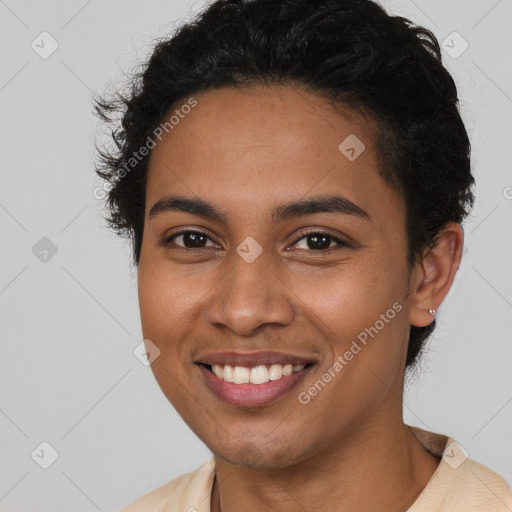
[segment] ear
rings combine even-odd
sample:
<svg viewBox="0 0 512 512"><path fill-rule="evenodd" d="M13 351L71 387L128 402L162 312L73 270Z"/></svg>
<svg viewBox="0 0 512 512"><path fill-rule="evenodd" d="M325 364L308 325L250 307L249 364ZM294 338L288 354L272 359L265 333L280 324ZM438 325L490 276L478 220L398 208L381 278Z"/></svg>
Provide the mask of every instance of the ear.
<svg viewBox="0 0 512 512"><path fill-rule="evenodd" d="M464 240L462 227L457 223L449 222L440 234L433 248L425 250L422 261L416 264L412 272L411 286L410 291L411 304L409 316L409 324L420 327L429 325L435 317L428 310L437 310L450 289L461 261Z"/></svg>

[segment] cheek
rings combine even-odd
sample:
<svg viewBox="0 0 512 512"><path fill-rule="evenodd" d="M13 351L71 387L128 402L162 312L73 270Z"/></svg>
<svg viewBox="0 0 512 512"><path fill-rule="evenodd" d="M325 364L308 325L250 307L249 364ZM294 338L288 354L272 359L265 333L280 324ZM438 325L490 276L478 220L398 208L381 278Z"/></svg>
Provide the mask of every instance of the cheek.
<svg viewBox="0 0 512 512"><path fill-rule="evenodd" d="M197 279L189 272L185 275L169 265L164 261L146 261L139 265L138 282L138 294L142 326L144 335L150 338L154 337L162 343L166 343L167 335L180 330L180 326L187 322L190 312L194 310L204 292L201 281Z"/></svg>
<svg viewBox="0 0 512 512"><path fill-rule="evenodd" d="M390 268L383 268L381 264L368 258L366 262L360 261L355 265L342 266L329 272L308 277L303 276L294 283L290 283L290 288L294 288L295 295L300 298L300 303L304 305L304 311L309 311L313 313L326 337L332 340L335 345L340 344L339 349L343 350L347 339L355 337L361 332L379 322L377 327L381 328L380 316L390 310L384 321L395 318L397 308L393 309L393 303L403 301L403 277L394 274ZM399 274L399 270L394 270L395 274ZM391 324L386 321L386 326Z"/></svg>
<svg viewBox="0 0 512 512"><path fill-rule="evenodd" d="M184 279L176 276L176 272L171 272L165 262L141 258L138 276L138 289L140 313L143 334L144 338L152 341L160 349L160 354L151 365L151 369L163 393L183 417L185 421L194 414L191 408L196 401L189 396L191 391L188 382L190 369L183 365L184 357L183 351L186 346L185 334L191 330L191 321L195 313L194 306L199 299L200 295L196 296L191 285L193 278Z"/></svg>
<svg viewBox="0 0 512 512"><path fill-rule="evenodd" d="M344 403L348 410L356 409L377 399L387 386L394 385L401 367L407 345L408 327L405 301L406 279L400 266L369 260L365 264L350 268L340 268L327 278L316 280L315 285L303 279L301 293L308 310L314 312L314 317L325 339L329 340L332 356L323 369L330 390L318 401L328 407L328 396L331 392L336 403ZM329 371L336 376L328 375Z"/></svg>
<svg viewBox="0 0 512 512"><path fill-rule="evenodd" d="M355 287L351 294L348 281L345 290L331 296L339 302L329 310L325 309L325 322L329 324L329 332L324 332L330 341L332 357L322 368L315 382L311 382L309 388L300 389L299 401L302 405L302 414L308 413L309 428L323 431L326 438L331 439L336 438L342 430L339 425L349 427L354 418L360 418L369 412L377 410L386 398L393 395L399 396L407 338L408 326L406 320L405 309L397 294L388 289L383 296L375 289L365 292ZM325 421L325 411L329 411L329 422Z"/></svg>

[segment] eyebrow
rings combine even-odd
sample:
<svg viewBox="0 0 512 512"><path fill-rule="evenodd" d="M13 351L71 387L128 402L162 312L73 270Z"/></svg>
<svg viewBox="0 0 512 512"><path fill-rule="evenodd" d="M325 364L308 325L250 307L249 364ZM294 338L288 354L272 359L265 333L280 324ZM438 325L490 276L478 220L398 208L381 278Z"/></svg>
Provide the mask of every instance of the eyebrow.
<svg viewBox="0 0 512 512"><path fill-rule="evenodd" d="M319 196L283 204L274 209L271 215L272 224L277 224L287 220L316 213L330 213L355 216L371 222L371 216L364 210L343 196L329 195L331 196ZM227 224L228 216L226 211L205 200L197 198L189 198L178 196L166 196L157 201L151 208L149 214L150 219L164 212L172 212L176 211L185 212L222 223Z"/></svg>

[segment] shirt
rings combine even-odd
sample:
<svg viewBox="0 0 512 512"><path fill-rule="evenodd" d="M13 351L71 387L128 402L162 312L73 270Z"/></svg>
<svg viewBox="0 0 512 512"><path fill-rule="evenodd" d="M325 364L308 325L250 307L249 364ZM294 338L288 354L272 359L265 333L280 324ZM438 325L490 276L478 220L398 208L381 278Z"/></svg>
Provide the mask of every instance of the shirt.
<svg viewBox="0 0 512 512"><path fill-rule="evenodd" d="M451 437L426 431L417 427L410 426L411 430L425 448L436 457L442 457L439 465L426 486L407 512L512 512L512 497L510 489L502 477L487 467L467 457L465 450ZM215 462L212 458L194 471L183 475L155 489L121 510L120 512L211 512L210 501L215 472Z"/></svg>

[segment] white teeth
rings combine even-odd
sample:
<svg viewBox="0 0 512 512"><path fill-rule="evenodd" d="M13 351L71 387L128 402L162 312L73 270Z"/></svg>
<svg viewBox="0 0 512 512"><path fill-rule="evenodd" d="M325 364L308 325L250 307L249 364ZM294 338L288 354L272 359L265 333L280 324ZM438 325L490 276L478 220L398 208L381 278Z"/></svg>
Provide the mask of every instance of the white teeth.
<svg viewBox="0 0 512 512"><path fill-rule="evenodd" d="M213 373L220 379L223 380L224 368L222 365L213 365L212 368Z"/></svg>
<svg viewBox="0 0 512 512"><path fill-rule="evenodd" d="M279 379L283 376L283 372L282 370L283 368L281 364L273 364L270 366L269 375L269 380L274 381Z"/></svg>
<svg viewBox="0 0 512 512"><path fill-rule="evenodd" d="M249 368L236 366L233 373L234 383L237 384L249 383L250 379L250 372Z"/></svg>
<svg viewBox="0 0 512 512"><path fill-rule="evenodd" d="M232 366L226 365L224 367L223 380L227 382L233 382L234 380L234 370Z"/></svg>
<svg viewBox="0 0 512 512"><path fill-rule="evenodd" d="M287 376L290 375L293 371L293 365L290 364L286 364L283 368L283 376Z"/></svg>
<svg viewBox="0 0 512 512"><path fill-rule="evenodd" d="M211 368L213 372L218 378L227 382L238 384L244 384L248 383L257 384L263 384L272 381L278 380L295 372L301 371L306 365L278 364L273 364L268 367L265 364L250 368L246 367L214 364Z"/></svg>
<svg viewBox="0 0 512 512"><path fill-rule="evenodd" d="M265 383L269 381L269 373L266 367L267 366L258 366L253 368L252 368L250 372L250 382L254 384L260 384Z"/></svg>

